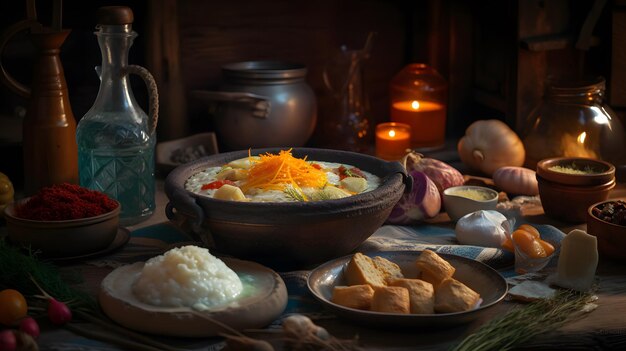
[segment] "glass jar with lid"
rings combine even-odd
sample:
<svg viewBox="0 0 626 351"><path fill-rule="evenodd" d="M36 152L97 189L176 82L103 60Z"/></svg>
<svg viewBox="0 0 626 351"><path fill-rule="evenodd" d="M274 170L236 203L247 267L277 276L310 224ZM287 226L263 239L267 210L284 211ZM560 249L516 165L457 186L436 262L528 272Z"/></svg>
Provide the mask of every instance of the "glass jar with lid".
<svg viewBox="0 0 626 351"><path fill-rule="evenodd" d="M626 147L625 132L623 124L609 106L604 102L605 86L605 80L602 76L578 80L550 78L547 83L546 93L539 105L534 108L527 118L522 133L522 137L526 152L525 166L534 169L538 161L552 157L584 157L600 159L611 163L618 167L626 164Z"/></svg>
<svg viewBox="0 0 626 351"><path fill-rule="evenodd" d="M390 85L390 118L392 122L404 123L411 126L411 147L424 150L442 148L445 143L445 130L447 106L448 82L434 68L422 63L413 63L406 66L392 78Z"/></svg>

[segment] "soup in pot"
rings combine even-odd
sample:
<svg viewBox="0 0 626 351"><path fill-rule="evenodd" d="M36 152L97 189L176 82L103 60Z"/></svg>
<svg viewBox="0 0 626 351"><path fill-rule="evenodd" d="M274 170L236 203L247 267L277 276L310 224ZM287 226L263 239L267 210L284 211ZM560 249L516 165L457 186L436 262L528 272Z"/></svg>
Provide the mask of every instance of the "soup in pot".
<svg viewBox="0 0 626 351"><path fill-rule="evenodd" d="M269 153L245 158L232 161L222 166L210 167L191 176L185 183L186 190L218 199L237 201L273 202L317 201L343 198L373 190L380 186L381 181L380 177L347 164L310 160L292 157L291 150L284 150L275 155Z"/></svg>

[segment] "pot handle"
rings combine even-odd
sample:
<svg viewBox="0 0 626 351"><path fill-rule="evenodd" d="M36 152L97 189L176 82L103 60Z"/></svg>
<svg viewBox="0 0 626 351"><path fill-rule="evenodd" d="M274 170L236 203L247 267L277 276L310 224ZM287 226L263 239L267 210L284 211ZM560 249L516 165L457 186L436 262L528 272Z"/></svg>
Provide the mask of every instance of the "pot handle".
<svg viewBox="0 0 626 351"><path fill-rule="evenodd" d="M176 216L174 209L188 216L190 220L191 229L196 233L200 232L204 216L204 213L201 207L196 203L195 199L183 190L175 189L171 197L172 201L168 202L165 209L166 215L169 220L175 220ZM177 207L173 206L175 202Z"/></svg>
<svg viewBox="0 0 626 351"><path fill-rule="evenodd" d="M204 101L231 102L236 102L248 104L253 108L252 116L259 118L266 118L269 116L271 105L270 99L268 97L245 92L223 92L215 91L195 90L191 92L192 97Z"/></svg>
<svg viewBox="0 0 626 351"><path fill-rule="evenodd" d="M387 162L386 165L388 169L391 174L400 173L402 177L402 180L405 186L404 192L409 194L412 190L413 186L413 177L407 173L406 169L398 160L393 162Z"/></svg>

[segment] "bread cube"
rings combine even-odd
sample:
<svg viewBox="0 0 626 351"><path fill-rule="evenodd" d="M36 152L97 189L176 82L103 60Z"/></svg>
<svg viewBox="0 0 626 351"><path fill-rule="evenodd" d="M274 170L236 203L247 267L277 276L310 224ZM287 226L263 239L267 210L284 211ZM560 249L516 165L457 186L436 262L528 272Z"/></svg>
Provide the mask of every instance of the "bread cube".
<svg viewBox="0 0 626 351"><path fill-rule="evenodd" d="M443 313L463 312L475 308L480 298L480 295L459 281L451 278L449 278L442 281L435 291L435 304L434 308L436 312Z"/></svg>
<svg viewBox="0 0 626 351"><path fill-rule="evenodd" d="M389 286L397 286L406 288L409 293L410 309L410 313L415 314L433 314L434 310L435 298L434 289L431 283L418 279L396 279L389 282Z"/></svg>
<svg viewBox="0 0 626 351"><path fill-rule="evenodd" d="M379 256L373 257L373 261L377 269L383 274L384 278L387 283L392 280L397 279L404 278L403 274L399 266L395 263L390 261L385 258Z"/></svg>
<svg viewBox="0 0 626 351"><path fill-rule="evenodd" d="M372 311L390 313L410 314L410 307L409 292L407 288L393 286L391 287L380 287L375 289L371 309Z"/></svg>
<svg viewBox="0 0 626 351"><path fill-rule="evenodd" d="M434 252L430 250L426 249L420 255L416 261L416 264L421 273L421 279L430 283L436 288L444 279L452 277L456 269L449 263Z"/></svg>
<svg viewBox="0 0 626 351"><path fill-rule="evenodd" d="M348 285L358 285L367 284L373 287L382 287L387 285L383 274L376 266L373 260L369 257L360 253L355 253L346 268L344 272Z"/></svg>
<svg viewBox="0 0 626 351"><path fill-rule="evenodd" d="M371 307L374 293L374 289L370 285L364 284L363 285L339 286L334 287L331 301L335 303L346 307L364 310L369 310Z"/></svg>

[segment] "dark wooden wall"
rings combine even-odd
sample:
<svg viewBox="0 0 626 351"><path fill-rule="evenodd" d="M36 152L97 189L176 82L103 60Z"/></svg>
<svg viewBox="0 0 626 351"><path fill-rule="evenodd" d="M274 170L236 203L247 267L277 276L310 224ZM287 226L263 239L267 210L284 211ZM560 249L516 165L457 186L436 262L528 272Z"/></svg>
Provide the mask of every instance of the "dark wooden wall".
<svg viewBox="0 0 626 351"><path fill-rule="evenodd" d="M329 95L322 82L323 68L343 44L354 50L362 47L369 32L377 32L370 57L365 66L366 85L371 105L371 126L388 119L388 84L393 75L410 62L423 62L434 66L448 81L450 86L447 134L452 140L462 135L469 124L477 119L498 118L519 129L524 116L540 97L542 87L538 85L547 73L557 71L597 74L607 76L609 101L624 112L624 51L619 41L624 36L625 0L574 1L570 0L469 1L455 0L264 0L207 0L97 0L91 1L65 0L62 26L73 29L61 52L72 108L77 119L84 115L94 101L100 83L92 68L100 63L100 54L94 34L97 7L108 5L129 5L135 12L135 29L139 34L131 51L130 62L148 67L158 77L161 94L161 118L158 130L160 141L212 130L212 120L208 108L190 98L189 91L196 89L216 89L221 82L220 66L226 63L248 60L277 59L301 62L309 68L307 80L317 94L319 109L319 124L309 146L325 146L324 123L333 117L328 113ZM0 169L20 169L19 129L26 102L0 85L0 143L4 157ZM20 81L29 82L32 68L32 50L24 35L10 42L3 53L2 62ZM0 1L0 21L2 30L25 17L25 0ZM599 3L605 3L588 35L590 45L582 51L576 44L592 8ZM145 107L147 100L142 82L133 79L133 89L138 101ZM36 1L43 24L49 23L50 1Z"/></svg>
<svg viewBox="0 0 626 351"><path fill-rule="evenodd" d="M183 87L185 93L195 89L217 89L221 80L220 66L227 63L252 60L277 60L298 62L308 66L307 82L313 89L318 99L318 127L309 144L314 145L324 144L328 136L323 125L331 119L329 93L322 80L323 69L339 51L340 46L344 45L351 49L359 49L363 47L369 32L376 32L370 57L365 63L365 83L371 106L370 124L374 126L378 122L388 120L388 85L391 78L406 63L425 55L427 43L421 42L421 49L417 47L416 36L426 31L427 23L423 22L419 28L415 24L416 19L427 10L426 2L422 2L423 10L419 10L420 2L369 0L330 0L308 1L270 0L263 2L244 0L206 2L201 0L173 1L163 0L160 4L150 3L154 6L160 6L160 10L152 13L165 28L177 27L179 42L173 44L178 46L179 57L170 51L172 45L153 48L156 52L151 58L157 58L160 52L170 60L178 60L179 71L175 77L165 76L173 67L170 63L151 62L156 72L174 91ZM175 125L167 130L172 134L163 136L167 138L212 127L207 107L175 91L175 99L162 103L179 106L183 103L188 103L188 126ZM164 7L177 12L176 19L168 15L162 16ZM156 32L154 40L162 43L167 34ZM178 85L173 79L179 79L184 82ZM173 43L177 38L170 38Z"/></svg>

